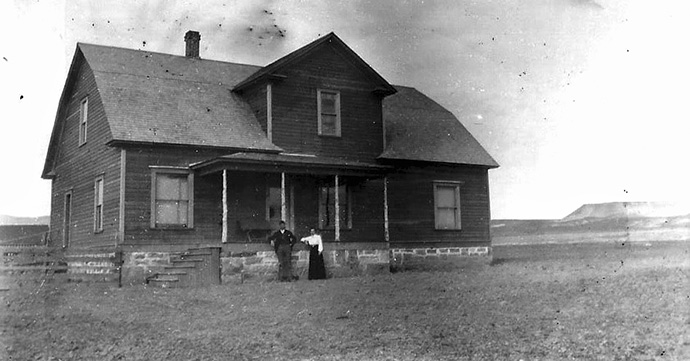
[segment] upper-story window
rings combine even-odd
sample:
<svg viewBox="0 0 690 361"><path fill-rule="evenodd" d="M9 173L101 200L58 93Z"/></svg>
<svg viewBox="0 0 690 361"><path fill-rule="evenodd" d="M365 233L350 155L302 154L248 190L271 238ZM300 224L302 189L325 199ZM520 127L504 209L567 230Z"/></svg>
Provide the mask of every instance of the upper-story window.
<svg viewBox="0 0 690 361"><path fill-rule="evenodd" d="M341 136L340 96L340 93L336 91L326 90L317 90L318 116L318 134L328 136Z"/></svg>
<svg viewBox="0 0 690 361"><path fill-rule="evenodd" d="M79 119L79 146L85 144L87 140L87 131L88 109L88 98L84 98L80 104Z"/></svg>

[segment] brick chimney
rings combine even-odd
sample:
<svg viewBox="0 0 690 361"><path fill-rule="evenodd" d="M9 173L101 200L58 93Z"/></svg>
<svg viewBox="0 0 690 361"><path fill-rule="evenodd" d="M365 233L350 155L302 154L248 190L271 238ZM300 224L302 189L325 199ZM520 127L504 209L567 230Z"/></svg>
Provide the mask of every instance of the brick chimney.
<svg viewBox="0 0 690 361"><path fill-rule="evenodd" d="M200 58L199 54L200 34L199 32L190 30L186 33L184 38L186 43L185 56L187 57Z"/></svg>

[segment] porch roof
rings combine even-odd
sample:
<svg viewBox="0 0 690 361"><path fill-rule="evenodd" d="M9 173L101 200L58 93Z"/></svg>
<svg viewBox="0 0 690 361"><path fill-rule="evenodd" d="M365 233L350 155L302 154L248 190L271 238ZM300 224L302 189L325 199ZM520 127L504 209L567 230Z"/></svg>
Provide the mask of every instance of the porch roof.
<svg viewBox="0 0 690 361"><path fill-rule="evenodd" d="M314 155L282 153L278 154L239 152L191 164L190 168L204 175L224 170L233 170L267 172L280 172L308 174L329 174L365 176L381 176L386 171L392 169L392 167L375 163L368 163L338 158L316 156Z"/></svg>

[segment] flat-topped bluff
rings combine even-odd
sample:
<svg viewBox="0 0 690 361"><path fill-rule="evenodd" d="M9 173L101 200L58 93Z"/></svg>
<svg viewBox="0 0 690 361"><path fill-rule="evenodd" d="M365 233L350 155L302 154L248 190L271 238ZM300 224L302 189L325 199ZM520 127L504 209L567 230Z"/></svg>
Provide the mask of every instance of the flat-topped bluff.
<svg viewBox="0 0 690 361"><path fill-rule="evenodd" d="M690 214L690 204L686 204L679 202L614 202L595 204L585 204L562 219L564 221L568 221L589 218L639 218L662 217L670 217Z"/></svg>

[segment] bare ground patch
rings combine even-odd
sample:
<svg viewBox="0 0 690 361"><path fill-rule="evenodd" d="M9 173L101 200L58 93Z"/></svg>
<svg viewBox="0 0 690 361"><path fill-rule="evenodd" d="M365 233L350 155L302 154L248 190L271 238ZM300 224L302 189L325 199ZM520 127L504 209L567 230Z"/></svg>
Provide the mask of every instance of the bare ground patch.
<svg viewBox="0 0 690 361"><path fill-rule="evenodd" d="M142 286L119 288L95 284L60 282L59 278L27 279L19 287L0 293L2 318L0 358L11 360L273 360L633 360L690 360L690 242L660 242L648 247L643 245L591 244L494 247L494 265L432 272L404 272L381 276L286 283L245 283L195 289L155 289Z"/></svg>

